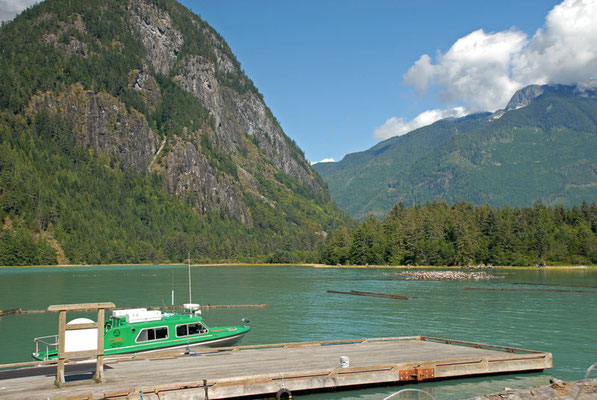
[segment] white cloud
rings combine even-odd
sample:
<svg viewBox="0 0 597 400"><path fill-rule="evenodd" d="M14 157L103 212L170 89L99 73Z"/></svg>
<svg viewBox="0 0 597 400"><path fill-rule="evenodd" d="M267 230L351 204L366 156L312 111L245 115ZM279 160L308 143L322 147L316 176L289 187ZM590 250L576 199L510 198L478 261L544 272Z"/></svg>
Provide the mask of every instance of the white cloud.
<svg viewBox="0 0 597 400"><path fill-rule="evenodd" d="M435 63L427 53L421 56L404 76L404 84L413 86L418 95L425 96L432 87L438 89L439 99L443 104L461 104L466 113L482 111L494 111L505 106L515 91L530 84L560 83L567 84L590 79L597 75L597 0L565 0L548 13L543 27L530 38L525 33L513 28L503 32L488 33L481 29L473 32L457 40L446 53L438 52ZM405 128L418 127L417 120L425 121L424 114L439 115L450 110L431 110L423 113L412 121L406 122L401 118L392 117L381 127L375 130L374 137L380 139L403 133Z"/></svg>
<svg viewBox="0 0 597 400"><path fill-rule="evenodd" d="M544 27L536 32L529 46L520 55L513 67L512 74L523 83L560 83L567 84L589 79L597 74L597 0L566 0L552 9L547 16Z"/></svg>
<svg viewBox="0 0 597 400"><path fill-rule="evenodd" d="M8 21L14 18L15 16L28 7L39 2L39 0L0 0L0 21Z"/></svg>
<svg viewBox="0 0 597 400"><path fill-rule="evenodd" d="M392 117L385 122L382 126L375 129L373 136L378 140L384 140L394 136L399 136L421 127L429 125L441 119L453 117L461 117L467 114L463 107L455 107L448 109L443 109L428 110L420 114L410 121L406 121L402 118Z"/></svg>
<svg viewBox="0 0 597 400"><path fill-rule="evenodd" d="M477 30L464 37L457 40L445 54L438 53L437 63L433 64L429 55L423 54L404 76L404 83L413 86L418 94L425 94L430 86L438 85L440 89L439 94L442 102L447 103L462 101L470 111L492 110L507 102L514 91L520 87L519 83L509 78L513 58L527 45L527 38L525 34L516 30L494 33L486 33L482 30Z"/></svg>
<svg viewBox="0 0 597 400"><path fill-rule="evenodd" d="M320 161L312 162L311 161L311 165L313 165L319 163L334 162L336 161L332 158L325 158Z"/></svg>

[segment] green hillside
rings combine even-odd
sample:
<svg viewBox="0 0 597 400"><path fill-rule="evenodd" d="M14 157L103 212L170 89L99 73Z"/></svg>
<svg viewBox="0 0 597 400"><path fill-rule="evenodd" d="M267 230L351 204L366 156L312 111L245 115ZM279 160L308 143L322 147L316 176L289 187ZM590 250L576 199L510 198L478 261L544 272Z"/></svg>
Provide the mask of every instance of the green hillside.
<svg viewBox="0 0 597 400"><path fill-rule="evenodd" d="M181 262L189 250L196 261L311 261L325 232L347 221L347 216L333 204L326 186L307 163L301 150L284 133L223 39L201 19L174 1L47 0L23 12L0 30L0 265L75 263Z"/></svg>
<svg viewBox="0 0 597 400"><path fill-rule="evenodd" d="M567 206L597 199L597 102L594 90L583 91L571 86L546 86L543 93L525 106L492 115L488 113L475 115L455 120L443 120L405 135L389 139L364 152L348 155L341 162L318 164L314 166L328 184L335 202L352 216L363 218L369 214L384 216L398 202L410 205L443 200L452 203L462 201L493 206L530 206L536 199L548 204L561 204Z"/></svg>

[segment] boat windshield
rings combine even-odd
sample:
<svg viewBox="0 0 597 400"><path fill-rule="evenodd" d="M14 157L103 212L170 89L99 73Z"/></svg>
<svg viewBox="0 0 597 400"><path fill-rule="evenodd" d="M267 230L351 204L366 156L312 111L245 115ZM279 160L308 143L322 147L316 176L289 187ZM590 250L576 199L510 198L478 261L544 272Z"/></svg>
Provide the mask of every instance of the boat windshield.
<svg viewBox="0 0 597 400"><path fill-rule="evenodd" d="M176 327L176 335L177 337L194 335L207 333L208 329L202 324L197 322L193 323L178 325Z"/></svg>
<svg viewBox="0 0 597 400"><path fill-rule="evenodd" d="M142 329L139 333L136 339L136 343L155 340L164 339L168 337L168 329L165 325L164 327L148 328Z"/></svg>

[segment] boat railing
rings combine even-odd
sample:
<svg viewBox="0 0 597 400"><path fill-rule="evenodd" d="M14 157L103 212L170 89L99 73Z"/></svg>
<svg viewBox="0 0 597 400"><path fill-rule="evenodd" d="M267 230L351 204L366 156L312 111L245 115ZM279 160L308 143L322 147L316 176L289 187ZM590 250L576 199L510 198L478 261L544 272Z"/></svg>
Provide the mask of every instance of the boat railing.
<svg viewBox="0 0 597 400"><path fill-rule="evenodd" d="M35 338L34 337L35 347L35 354L38 355L40 354L39 348L45 346L45 353L44 360L48 360L50 350L58 350L58 335L51 335Z"/></svg>

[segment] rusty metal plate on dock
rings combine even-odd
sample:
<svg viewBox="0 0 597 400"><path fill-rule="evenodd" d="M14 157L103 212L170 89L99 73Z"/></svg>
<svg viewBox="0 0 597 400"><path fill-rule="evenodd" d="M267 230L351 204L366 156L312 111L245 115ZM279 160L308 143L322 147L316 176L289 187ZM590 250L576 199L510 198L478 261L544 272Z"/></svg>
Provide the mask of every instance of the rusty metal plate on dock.
<svg viewBox="0 0 597 400"><path fill-rule="evenodd" d="M399 373L399 379L400 381L413 380L412 373L415 371L413 370L400 370Z"/></svg>
<svg viewBox="0 0 597 400"><path fill-rule="evenodd" d="M399 371L399 380L402 381L414 380L419 381L429 379L434 379L434 368L414 368L416 369L402 370Z"/></svg>
<svg viewBox="0 0 597 400"><path fill-rule="evenodd" d="M434 374L434 368L424 368L422 369L417 369L417 380L433 379L435 377Z"/></svg>

